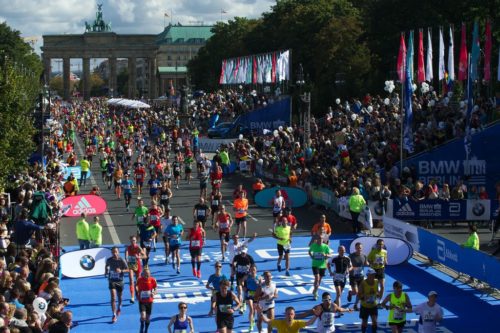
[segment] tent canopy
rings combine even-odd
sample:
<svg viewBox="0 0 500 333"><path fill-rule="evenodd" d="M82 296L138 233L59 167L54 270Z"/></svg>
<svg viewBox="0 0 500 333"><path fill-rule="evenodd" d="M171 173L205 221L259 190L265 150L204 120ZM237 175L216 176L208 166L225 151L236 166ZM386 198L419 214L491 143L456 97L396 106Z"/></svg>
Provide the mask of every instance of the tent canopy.
<svg viewBox="0 0 500 333"><path fill-rule="evenodd" d="M108 105L117 105L126 107L131 108L139 109L140 108L150 108L150 105L140 101L136 100L125 99L117 98L112 98L107 101Z"/></svg>

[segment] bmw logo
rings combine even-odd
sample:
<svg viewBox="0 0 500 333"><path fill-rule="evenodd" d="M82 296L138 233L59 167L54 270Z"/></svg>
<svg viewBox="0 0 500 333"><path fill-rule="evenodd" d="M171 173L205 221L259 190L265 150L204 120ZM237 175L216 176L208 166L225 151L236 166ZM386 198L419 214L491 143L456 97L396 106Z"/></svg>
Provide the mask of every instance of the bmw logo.
<svg viewBox="0 0 500 333"><path fill-rule="evenodd" d="M95 260L92 256L88 255L85 255L81 257L80 261L80 265L84 270L89 271L93 269L95 265Z"/></svg>
<svg viewBox="0 0 500 333"><path fill-rule="evenodd" d="M472 211L475 216L482 216L485 212L485 208L483 204L479 202L478 202L474 204Z"/></svg>

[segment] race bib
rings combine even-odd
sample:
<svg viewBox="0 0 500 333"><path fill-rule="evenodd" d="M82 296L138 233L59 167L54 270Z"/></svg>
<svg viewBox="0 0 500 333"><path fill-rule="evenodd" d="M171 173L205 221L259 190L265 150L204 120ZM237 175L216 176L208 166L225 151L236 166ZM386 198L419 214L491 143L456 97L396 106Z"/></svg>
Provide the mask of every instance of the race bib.
<svg viewBox="0 0 500 333"><path fill-rule="evenodd" d="M232 305L230 304L220 304L219 307L219 311L223 313L229 313L230 308L231 310Z"/></svg>
<svg viewBox="0 0 500 333"><path fill-rule="evenodd" d="M334 273L333 279L335 280L333 281L344 282L346 277L344 274L338 273Z"/></svg>
<svg viewBox="0 0 500 333"><path fill-rule="evenodd" d="M152 247L151 246L152 241L145 241L143 242L144 246L144 247L148 248Z"/></svg>
<svg viewBox="0 0 500 333"><path fill-rule="evenodd" d="M334 315L336 315L332 312L324 312L321 314L321 318L323 322L323 327L326 328L330 328L333 326L334 322Z"/></svg>
<svg viewBox="0 0 500 333"><path fill-rule="evenodd" d="M237 268L237 272L240 273L247 273L248 269L248 267L243 265L238 265Z"/></svg>
<svg viewBox="0 0 500 333"><path fill-rule="evenodd" d="M137 219L138 224L139 223L143 223L144 221L144 217L142 216L138 216Z"/></svg>
<svg viewBox="0 0 500 333"><path fill-rule="evenodd" d="M355 277L360 277L364 276L364 272L362 267L355 267L352 272Z"/></svg>
<svg viewBox="0 0 500 333"><path fill-rule="evenodd" d="M133 265L137 263L137 258L134 256L128 256L127 259L127 261L129 265Z"/></svg>
<svg viewBox="0 0 500 333"><path fill-rule="evenodd" d="M248 296L254 297L253 296L255 295L255 291L249 290L248 291Z"/></svg>
<svg viewBox="0 0 500 333"><path fill-rule="evenodd" d="M123 279L121 277L121 273L119 273L115 271L110 271L109 278L112 280L119 280Z"/></svg>
<svg viewBox="0 0 500 333"><path fill-rule="evenodd" d="M324 254L320 252L314 252L313 255L313 259L318 260L323 260L324 258Z"/></svg>
<svg viewBox="0 0 500 333"><path fill-rule="evenodd" d="M220 229L226 229L230 226L229 225L228 223L220 223Z"/></svg>
<svg viewBox="0 0 500 333"><path fill-rule="evenodd" d="M161 199L164 200L168 200L169 199L168 195L161 195Z"/></svg>
<svg viewBox="0 0 500 333"><path fill-rule="evenodd" d="M206 213L206 211L204 210L198 210L197 213L198 216L201 217L205 217Z"/></svg>
<svg viewBox="0 0 500 333"><path fill-rule="evenodd" d="M158 220L158 216L156 215L152 215L150 216L151 222L156 222Z"/></svg>
<svg viewBox="0 0 500 333"><path fill-rule="evenodd" d="M140 295L141 300L146 300L150 298L152 294L151 295L151 291L142 291L141 290Z"/></svg>
<svg viewBox="0 0 500 333"><path fill-rule="evenodd" d="M398 309L394 309L393 316L394 320L395 320L399 321L404 319L404 312Z"/></svg>
<svg viewBox="0 0 500 333"><path fill-rule="evenodd" d="M433 313L432 312L428 312L428 313L423 314L423 321L428 322L433 322L435 321L435 317Z"/></svg>
<svg viewBox="0 0 500 333"><path fill-rule="evenodd" d="M377 255L375 258L375 263L381 265L385 264L384 263L384 256Z"/></svg>
<svg viewBox="0 0 500 333"><path fill-rule="evenodd" d="M199 240L192 240L191 242L191 246L194 247L200 247L201 243L201 241Z"/></svg>
<svg viewBox="0 0 500 333"><path fill-rule="evenodd" d="M375 295L371 295L367 297L366 302L366 303L371 304L375 304L376 300L376 296Z"/></svg>
<svg viewBox="0 0 500 333"><path fill-rule="evenodd" d="M284 245L283 246L284 250L290 250L291 249L291 245L292 244L288 243Z"/></svg>
<svg viewBox="0 0 500 333"><path fill-rule="evenodd" d="M212 206L218 206L219 205L219 201L217 200L213 200L212 202Z"/></svg>

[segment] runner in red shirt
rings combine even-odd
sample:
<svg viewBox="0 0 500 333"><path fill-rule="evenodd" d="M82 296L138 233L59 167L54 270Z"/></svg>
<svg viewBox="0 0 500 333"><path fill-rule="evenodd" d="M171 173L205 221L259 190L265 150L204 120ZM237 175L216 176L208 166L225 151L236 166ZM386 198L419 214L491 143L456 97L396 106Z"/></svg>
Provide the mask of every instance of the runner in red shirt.
<svg viewBox="0 0 500 333"><path fill-rule="evenodd" d="M225 211L225 205L221 205L220 208L215 217L216 224L215 225L215 229L219 231L220 243L221 247L222 259L223 262L225 260L225 256L226 248L230 238L230 230L233 224L233 220L230 214Z"/></svg>
<svg viewBox="0 0 500 333"><path fill-rule="evenodd" d="M143 272L141 277L138 278L137 283L136 289L139 301L140 321L140 333L147 333L150 323L150 317L152 312L152 308L154 297L156 293L157 283L155 279L151 275L149 268L145 268Z"/></svg>
<svg viewBox="0 0 500 333"><path fill-rule="evenodd" d="M205 231L202 227L200 221L196 220L194 222L194 227L190 231L188 238L190 242L189 247L191 258L191 263L194 276L201 278L201 259L203 244L203 240L205 237ZM196 262L196 268L194 267Z"/></svg>
<svg viewBox="0 0 500 333"><path fill-rule="evenodd" d="M210 174L211 183L212 189L217 188L215 189L220 189L222 181L223 174L222 169L218 164L219 163L215 162L215 166L213 171Z"/></svg>
<svg viewBox="0 0 500 333"><path fill-rule="evenodd" d="M152 204L151 208L149 210L149 224L153 226L154 226L156 232L156 236L153 240L152 248L153 252L156 252L156 248L157 238L160 233L161 229L161 217L163 213L162 209L157 205L156 201L153 201Z"/></svg>
<svg viewBox="0 0 500 333"><path fill-rule="evenodd" d="M286 218L287 220L288 225L290 225L292 233L297 227L297 220L295 216L291 214L291 209L290 207L286 207L283 209L283 213L280 219L281 222L281 219Z"/></svg>
<svg viewBox="0 0 500 333"><path fill-rule="evenodd" d="M142 193L142 189L145 177L146 177L146 171L142 163L138 163L138 164L134 172L136 183L136 185L138 189L138 195L141 195Z"/></svg>
<svg viewBox="0 0 500 333"><path fill-rule="evenodd" d="M130 303L135 303L135 297L134 276L139 277L141 273L142 269L141 259L146 258L146 254L144 250L137 244L137 240L136 236L131 236L130 239L131 244L127 246L125 254L126 259L129 269L129 280L130 284L129 287L131 295Z"/></svg>

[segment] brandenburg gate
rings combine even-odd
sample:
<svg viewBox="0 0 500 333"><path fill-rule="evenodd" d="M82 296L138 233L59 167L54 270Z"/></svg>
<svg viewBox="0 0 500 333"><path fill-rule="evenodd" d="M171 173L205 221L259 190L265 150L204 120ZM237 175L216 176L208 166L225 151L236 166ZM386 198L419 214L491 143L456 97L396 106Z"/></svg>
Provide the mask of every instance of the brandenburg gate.
<svg viewBox="0 0 500 333"><path fill-rule="evenodd" d="M109 90L117 92L117 58L128 58L128 98L136 98L136 58L145 58L148 64L149 90L149 98L157 98L156 75L156 55L158 48L156 44L156 35L126 34L117 34L111 31L111 26L103 22L101 9L102 5L98 5L98 10L93 26L85 22L85 33L81 35L72 34L58 35L43 35L42 56L46 79L49 83L51 68L51 59L62 58L63 66L63 98L67 100L70 98L70 58L82 58L82 64L83 96L87 101L90 97L91 82L90 63L90 58L107 58L109 62Z"/></svg>

